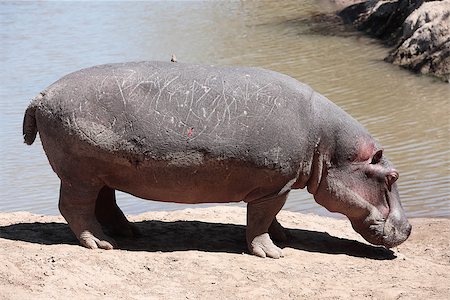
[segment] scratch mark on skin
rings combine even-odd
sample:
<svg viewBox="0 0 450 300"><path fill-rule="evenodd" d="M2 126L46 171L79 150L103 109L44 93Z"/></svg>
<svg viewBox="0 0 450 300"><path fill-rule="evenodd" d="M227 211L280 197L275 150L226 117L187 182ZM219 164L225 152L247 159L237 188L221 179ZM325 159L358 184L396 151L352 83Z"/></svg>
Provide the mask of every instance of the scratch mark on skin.
<svg viewBox="0 0 450 300"><path fill-rule="evenodd" d="M141 104L137 110L137 113L139 113L142 108L147 102L148 97L150 94L152 90L152 86L154 85L154 82L152 81L147 82L150 83L149 88L146 94L145 95L144 99Z"/></svg>
<svg viewBox="0 0 450 300"><path fill-rule="evenodd" d="M225 104L224 113L223 111L222 119L225 120L226 114L228 110L229 119L228 122L230 123L231 114L229 110L229 106L227 100L227 98L225 92L225 82L226 81L222 80L222 94L223 100Z"/></svg>
<svg viewBox="0 0 450 300"><path fill-rule="evenodd" d="M171 103L172 101L172 96L178 93L179 93L182 88L181 86L175 86L177 87L173 90L169 91L167 91L168 96L169 94L169 98L168 102ZM180 97L176 97L175 100L177 102L177 106L179 106L178 98Z"/></svg>
<svg viewBox="0 0 450 300"><path fill-rule="evenodd" d="M196 81L194 80L191 87L191 98L188 110L187 115L185 119L185 123L188 123L189 118L192 111L193 102L194 97L194 93Z"/></svg>
<svg viewBox="0 0 450 300"><path fill-rule="evenodd" d="M220 124L220 120L212 129L208 134L211 135L213 134ZM219 139L220 139L220 135L219 137L216 133L216 137L215 141Z"/></svg>
<svg viewBox="0 0 450 300"><path fill-rule="evenodd" d="M161 86L161 81L157 76L155 86L156 86L158 93L153 97L151 102L150 103L150 108L152 107L153 103L156 103L154 109L154 111L156 111L158 106L159 99L161 95L162 91Z"/></svg>
<svg viewBox="0 0 450 300"><path fill-rule="evenodd" d="M132 83L128 86L126 88L125 86L125 83L127 83L131 77L135 75L136 73L136 71L130 69L126 70L130 72L130 75L129 73L128 77L122 79L122 87L125 87L125 88L125 89L129 88L132 84Z"/></svg>
<svg viewBox="0 0 450 300"><path fill-rule="evenodd" d="M170 128L166 128L167 132L168 130L169 132L174 134L180 137L184 137L184 135L179 133L179 132L176 131Z"/></svg>
<svg viewBox="0 0 450 300"><path fill-rule="evenodd" d="M166 82L164 86L163 85L163 89L165 89L167 87L174 81L180 77L180 75L178 75L176 76L170 80Z"/></svg>
<svg viewBox="0 0 450 300"><path fill-rule="evenodd" d="M105 92L102 91L105 81L109 78L109 75L105 77L101 82L101 83L96 86L96 98L97 102L100 102L101 94Z"/></svg>
<svg viewBox="0 0 450 300"><path fill-rule="evenodd" d="M267 115L265 116L268 117L269 117L275 107L276 105L277 107L277 103L278 95L274 100L272 105Z"/></svg>
<svg viewBox="0 0 450 300"><path fill-rule="evenodd" d="M170 80L169 81L165 81L163 86L161 89L160 84L159 80L158 82L158 84L159 92L156 100L156 104L154 109L157 110L158 108L159 101L162 93L171 83L180 77L180 75L178 75L176 76ZM167 80L166 78L165 80Z"/></svg>
<svg viewBox="0 0 450 300"><path fill-rule="evenodd" d="M279 146L277 146L276 155L275 163L278 163L279 161L279 157L281 149Z"/></svg>
<svg viewBox="0 0 450 300"><path fill-rule="evenodd" d="M220 95L217 95L215 99L213 100L212 105L215 105L213 109L209 115L206 119L206 121L209 121L211 117L215 112L218 106L218 102L217 101L220 97Z"/></svg>
<svg viewBox="0 0 450 300"><path fill-rule="evenodd" d="M109 77L109 75L107 75L102 81L100 86L103 87L103 86L105 82Z"/></svg>
<svg viewBox="0 0 450 300"><path fill-rule="evenodd" d="M225 105L224 112L222 117L225 121L226 115L227 112L228 114L228 124L230 124L232 119L231 114L230 108L236 101L237 100L233 97L231 102L229 104L225 99Z"/></svg>
<svg viewBox="0 0 450 300"><path fill-rule="evenodd" d="M72 119L73 123L78 130L90 141L95 145L97 145L97 141L93 140L78 124L76 120L75 114L73 111L72 115Z"/></svg>
<svg viewBox="0 0 450 300"><path fill-rule="evenodd" d="M195 113L195 112L191 110L191 114L196 118L199 120L202 120L202 118Z"/></svg>
<svg viewBox="0 0 450 300"><path fill-rule="evenodd" d="M212 102L210 106L216 105L217 100L220 99L221 95L217 95Z"/></svg>
<svg viewBox="0 0 450 300"><path fill-rule="evenodd" d="M248 92L249 85L249 81L247 79L245 86L244 99L245 107L248 107L249 93L248 94L249 90ZM246 77L248 78L251 76L247 74Z"/></svg>
<svg viewBox="0 0 450 300"><path fill-rule="evenodd" d="M178 93L181 94L180 90L184 88L181 86L177 86L175 90L171 92L168 92L169 96L169 102L170 104L172 100L172 96ZM175 97L175 100L177 104L177 107L180 107L180 103L179 101L180 97Z"/></svg>
<svg viewBox="0 0 450 300"><path fill-rule="evenodd" d="M118 87L123 101L124 107L127 107L127 102L124 96L122 88L120 84L116 75L114 73L114 77Z"/></svg>
<svg viewBox="0 0 450 300"><path fill-rule="evenodd" d="M110 129L112 129L115 125L117 120L115 116L112 118L114 118L112 123L110 125Z"/></svg>
<svg viewBox="0 0 450 300"><path fill-rule="evenodd" d="M256 92L258 94L267 87L273 84L271 83L269 83L259 88L258 89Z"/></svg>
<svg viewBox="0 0 450 300"><path fill-rule="evenodd" d="M197 106L200 100L201 100L208 94L211 89L205 86L201 86L204 88L204 94L199 97L195 102L195 103Z"/></svg>
<svg viewBox="0 0 450 300"><path fill-rule="evenodd" d="M130 97L131 96L137 88L141 85L145 83L149 83L152 84L153 82L154 81L150 81L150 77L151 79L155 74L156 76L156 72L153 73L145 78L145 79L140 81L140 82L136 84L134 88L129 92Z"/></svg>

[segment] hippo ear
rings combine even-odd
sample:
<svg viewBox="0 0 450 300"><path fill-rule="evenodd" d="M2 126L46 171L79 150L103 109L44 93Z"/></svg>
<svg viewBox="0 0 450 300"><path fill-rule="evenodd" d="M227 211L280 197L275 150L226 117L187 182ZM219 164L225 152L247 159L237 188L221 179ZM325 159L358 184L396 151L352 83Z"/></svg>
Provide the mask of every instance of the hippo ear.
<svg viewBox="0 0 450 300"><path fill-rule="evenodd" d="M379 163L383 155L383 150L381 149L377 151L373 156L371 162L371 164L375 164Z"/></svg>
<svg viewBox="0 0 450 300"><path fill-rule="evenodd" d="M388 187L389 191L391 191L391 189L392 185L396 182L399 176L399 174L396 170L392 170L386 174L386 183Z"/></svg>

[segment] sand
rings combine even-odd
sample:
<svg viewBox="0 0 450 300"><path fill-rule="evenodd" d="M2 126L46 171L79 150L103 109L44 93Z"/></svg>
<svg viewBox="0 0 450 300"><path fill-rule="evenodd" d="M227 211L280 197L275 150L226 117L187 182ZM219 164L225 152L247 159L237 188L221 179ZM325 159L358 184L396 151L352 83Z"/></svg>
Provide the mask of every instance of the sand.
<svg viewBox="0 0 450 300"><path fill-rule="evenodd" d="M259 258L248 254L245 245L245 209L238 207L215 207L168 212L153 212L129 217L143 231L143 237L138 239L117 239L120 249L114 250L90 250L80 247L62 217L34 215L26 212L12 213L0 213L0 299L94 299L98 298L119 299L377 299L450 299L450 219L412 219L413 233L405 243L391 250L369 245L352 229L348 221L284 211L279 214L279 220L292 233L292 241L282 245L285 257L279 259Z"/></svg>

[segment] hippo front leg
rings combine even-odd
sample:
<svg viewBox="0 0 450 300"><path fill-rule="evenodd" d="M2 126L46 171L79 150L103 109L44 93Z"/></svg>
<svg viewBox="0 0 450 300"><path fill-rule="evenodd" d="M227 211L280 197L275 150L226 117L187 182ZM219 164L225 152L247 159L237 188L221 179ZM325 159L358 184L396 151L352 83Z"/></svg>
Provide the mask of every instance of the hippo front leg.
<svg viewBox="0 0 450 300"><path fill-rule="evenodd" d="M116 244L114 240L103 233L102 228L95 215L95 210L97 197L102 186L99 186L88 184L61 181L59 205L59 209L61 213L66 220L69 226L79 241L82 246L92 249L100 248L103 249L113 249Z"/></svg>
<svg viewBox="0 0 450 300"><path fill-rule="evenodd" d="M247 221L246 236L248 248L251 253L261 257L279 258L283 256L282 250L273 243L269 234L269 229L274 221L276 220L276 216L283 206L287 197L287 192L286 194L269 198L262 199L254 201L248 203L247 208Z"/></svg>

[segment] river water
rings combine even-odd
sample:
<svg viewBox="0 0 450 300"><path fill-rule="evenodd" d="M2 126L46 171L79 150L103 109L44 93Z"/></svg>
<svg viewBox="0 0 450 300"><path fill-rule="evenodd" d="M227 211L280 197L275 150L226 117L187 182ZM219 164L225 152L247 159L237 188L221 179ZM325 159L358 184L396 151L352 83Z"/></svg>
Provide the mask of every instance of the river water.
<svg viewBox="0 0 450 300"><path fill-rule="evenodd" d="M310 85L343 108L362 123L385 146L385 152L400 172L399 187L403 203L408 215L415 217L450 217L449 117L450 103L450 85L431 78L414 75L382 61L388 50L375 41L355 33L342 32L339 26L326 26L316 14L333 11L333 7L325 1L190 2L0 2L0 66L0 211L15 211L22 210L46 214L58 214L57 205L59 181L51 169L38 140L30 147L23 144L21 131L23 113L31 98L63 75L81 68L104 63L140 60L169 60L173 52L181 62L259 66L284 73ZM139 213L144 211L181 209L188 206L141 200L119 192L119 204L126 213ZM285 209L328 215L305 190L291 192Z"/></svg>

